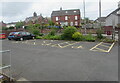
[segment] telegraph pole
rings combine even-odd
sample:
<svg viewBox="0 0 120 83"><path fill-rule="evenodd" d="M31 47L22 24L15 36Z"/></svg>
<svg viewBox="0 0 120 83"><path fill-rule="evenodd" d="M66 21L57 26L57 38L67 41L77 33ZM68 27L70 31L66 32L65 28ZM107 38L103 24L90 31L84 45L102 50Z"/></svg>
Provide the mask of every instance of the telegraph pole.
<svg viewBox="0 0 120 83"><path fill-rule="evenodd" d="M99 0L99 18L101 18L101 0ZM101 19L100 21L100 30L101 28Z"/></svg>
<svg viewBox="0 0 120 83"><path fill-rule="evenodd" d="M84 14L84 25L85 35L86 33L86 28L85 23L86 25L85 14L85 0L83 0L83 4Z"/></svg>

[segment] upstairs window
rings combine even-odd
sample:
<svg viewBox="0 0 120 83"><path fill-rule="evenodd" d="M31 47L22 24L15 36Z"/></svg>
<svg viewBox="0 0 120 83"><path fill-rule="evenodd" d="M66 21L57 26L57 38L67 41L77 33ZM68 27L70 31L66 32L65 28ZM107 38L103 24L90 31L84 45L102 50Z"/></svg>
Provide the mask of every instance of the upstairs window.
<svg viewBox="0 0 120 83"><path fill-rule="evenodd" d="M68 16L65 16L65 20L68 20Z"/></svg>
<svg viewBox="0 0 120 83"><path fill-rule="evenodd" d="M58 21L58 17L56 17L56 21Z"/></svg>
<svg viewBox="0 0 120 83"><path fill-rule="evenodd" d="M75 16L75 20L78 20L78 18L79 17Z"/></svg>

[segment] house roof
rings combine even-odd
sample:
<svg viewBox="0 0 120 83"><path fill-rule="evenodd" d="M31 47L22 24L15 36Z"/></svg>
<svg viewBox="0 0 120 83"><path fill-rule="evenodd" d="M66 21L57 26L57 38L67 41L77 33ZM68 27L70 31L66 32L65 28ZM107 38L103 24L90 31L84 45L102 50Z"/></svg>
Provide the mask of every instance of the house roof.
<svg viewBox="0 0 120 83"><path fill-rule="evenodd" d="M65 10L53 11L51 15L52 16L57 16L70 15L80 15L80 10L78 9L73 9L69 10Z"/></svg>
<svg viewBox="0 0 120 83"><path fill-rule="evenodd" d="M120 8L118 8L112 12L108 15L107 16L106 18L110 16L112 14L117 15L117 12L120 11Z"/></svg>
<svg viewBox="0 0 120 83"><path fill-rule="evenodd" d="M105 22L106 17L100 17L95 20L95 21L104 22Z"/></svg>

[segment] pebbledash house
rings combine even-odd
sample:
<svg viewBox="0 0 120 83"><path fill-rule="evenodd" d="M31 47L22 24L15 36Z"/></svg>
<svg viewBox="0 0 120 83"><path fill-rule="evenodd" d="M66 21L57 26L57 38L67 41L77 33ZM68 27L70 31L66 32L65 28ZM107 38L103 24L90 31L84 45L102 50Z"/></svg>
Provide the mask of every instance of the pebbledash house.
<svg viewBox="0 0 120 83"><path fill-rule="evenodd" d="M81 18L80 14L80 10L78 9L64 10L63 11L61 7L59 11L52 11L51 18L52 21L57 24L63 26L72 26L79 27L80 25L80 18Z"/></svg>

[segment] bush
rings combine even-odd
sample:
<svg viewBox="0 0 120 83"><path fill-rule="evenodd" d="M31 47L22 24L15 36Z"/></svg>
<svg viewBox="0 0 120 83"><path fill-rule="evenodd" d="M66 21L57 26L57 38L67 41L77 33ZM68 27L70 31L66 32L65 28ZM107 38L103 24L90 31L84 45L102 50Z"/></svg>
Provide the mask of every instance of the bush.
<svg viewBox="0 0 120 83"><path fill-rule="evenodd" d="M55 36L55 31L53 30L47 35Z"/></svg>
<svg viewBox="0 0 120 83"><path fill-rule="evenodd" d="M103 34L103 31L99 29L95 32L97 33L97 37L98 39L102 39L103 37L102 32Z"/></svg>
<svg viewBox="0 0 120 83"><path fill-rule="evenodd" d="M33 31L34 36L35 35L39 35L40 34L39 30L35 29Z"/></svg>
<svg viewBox="0 0 120 83"><path fill-rule="evenodd" d="M61 36L60 35L56 35L49 38L52 38L50 39L57 40L61 40Z"/></svg>
<svg viewBox="0 0 120 83"><path fill-rule="evenodd" d="M90 41L94 42L95 41L95 37L90 34L85 36L84 37L86 41Z"/></svg>
<svg viewBox="0 0 120 83"><path fill-rule="evenodd" d="M36 39L42 39L42 37L40 36L36 36Z"/></svg>
<svg viewBox="0 0 120 83"><path fill-rule="evenodd" d="M73 39L77 41L82 40L83 40L83 35L79 32L75 32L72 36Z"/></svg>
<svg viewBox="0 0 120 83"><path fill-rule="evenodd" d="M65 31L64 29L62 36L62 39L70 39L71 40L72 39L72 35L76 32L77 32L77 29L74 27L70 27L70 26L66 28L65 27Z"/></svg>
<svg viewBox="0 0 120 83"><path fill-rule="evenodd" d="M39 33L39 36L43 36L44 34L43 33Z"/></svg>

